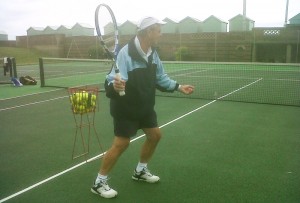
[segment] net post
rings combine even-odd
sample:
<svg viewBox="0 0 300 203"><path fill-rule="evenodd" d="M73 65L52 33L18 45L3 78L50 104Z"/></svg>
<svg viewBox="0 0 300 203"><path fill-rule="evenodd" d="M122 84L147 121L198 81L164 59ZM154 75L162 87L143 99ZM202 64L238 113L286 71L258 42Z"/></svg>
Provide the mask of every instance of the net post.
<svg viewBox="0 0 300 203"><path fill-rule="evenodd" d="M12 67L13 77L17 78L17 72L16 65L16 61L14 57L12 59Z"/></svg>
<svg viewBox="0 0 300 203"><path fill-rule="evenodd" d="M39 58L39 62L40 76L40 86L43 87L45 86L44 69L43 64L43 58Z"/></svg>
<svg viewBox="0 0 300 203"><path fill-rule="evenodd" d="M9 70L8 69L10 77L15 77L13 75L12 66L13 68L12 62L13 64L12 59L13 58L9 57L7 58L8 62L8 66Z"/></svg>

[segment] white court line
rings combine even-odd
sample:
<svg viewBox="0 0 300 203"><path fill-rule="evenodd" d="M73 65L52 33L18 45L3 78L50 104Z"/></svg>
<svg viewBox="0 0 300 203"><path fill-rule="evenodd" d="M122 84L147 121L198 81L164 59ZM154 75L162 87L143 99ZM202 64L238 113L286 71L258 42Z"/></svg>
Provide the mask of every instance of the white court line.
<svg viewBox="0 0 300 203"><path fill-rule="evenodd" d="M173 75L175 77L180 76L184 76L193 74L203 72L209 71L205 69L204 70L194 71L189 73L185 73Z"/></svg>
<svg viewBox="0 0 300 203"><path fill-rule="evenodd" d="M91 74L98 75L98 74L100 75L104 73L107 73L107 70L103 70L103 71L101 70L100 72L96 70L94 71L88 71L82 72L84 71L74 72L70 75L67 74L61 71L59 71L59 74L51 75L52 76L48 78L51 79L56 79L58 80L64 78L75 77L73 76L81 77L80 75L78 76L78 74ZM56 72L58 72L57 70Z"/></svg>
<svg viewBox="0 0 300 203"><path fill-rule="evenodd" d="M39 92L28 94L25 95L12 97L0 99L0 101L11 100L11 99L22 98L23 97L36 95L40 94L49 93L50 92L62 90L61 88L57 89L50 90L43 92Z"/></svg>
<svg viewBox="0 0 300 203"><path fill-rule="evenodd" d="M222 79L240 79L255 80L259 78L255 78L241 77L232 77L216 76L205 75L203 76L197 76L191 75L193 76L189 76L187 77L196 78L205 78ZM273 81L282 81L295 82L299 82L300 80L298 79L291 79L277 78L279 79L273 78L267 78L264 80ZM175 76L177 76L176 74Z"/></svg>
<svg viewBox="0 0 300 203"><path fill-rule="evenodd" d="M276 79L270 79L272 80L279 81L283 81L296 82L300 82L300 80L298 79L283 79L280 78Z"/></svg>
<svg viewBox="0 0 300 203"><path fill-rule="evenodd" d="M37 104L42 103L48 102L51 101L60 99L68 97L69 96L60 96L62 97L57 97L53 99L44 100L36 102L29 103L21 105L13 106L14 107L9 107L1 109L0 108L0 112L2 111L9 110L17 108L19 108L23 107Z"/></svg>
<svg viewBox="0 0 300 203"><path fill-rule="evenodd" d="M38 186L43 184L64 174L73 170L85 164L93 161L97 159L102 157L106 152L105 152L98 155L76 165L65 170L50 177L43 180L24 189L7 197L0 200L0 203L4 202L17 196L21 195L21 194L26 192L37 187ZM183 118L201 109L206 107L211 104L212 104L220 99L224 98L247 87L252 85L262 80L262 78L261 78L257 80L244 86L229 93L216 99L189 112L171 121L160 126L159 128L162 128L171 124L177 121L178 120ZM145 136L145 134L143 134L131 140L130 142L133 142Z"/></svg>

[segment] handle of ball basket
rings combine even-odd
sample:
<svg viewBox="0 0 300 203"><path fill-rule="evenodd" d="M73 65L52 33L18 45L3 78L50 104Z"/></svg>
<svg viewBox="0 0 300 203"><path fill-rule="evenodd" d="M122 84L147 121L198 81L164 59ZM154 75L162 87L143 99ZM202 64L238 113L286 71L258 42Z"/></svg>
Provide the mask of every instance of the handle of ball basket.
<svg viewBox="0 0 300 203"><path fill-rule="evenodd" d="M120 69L116 69L115 71L116 77L118 80L121 80L121 76L119 70ZM124 91L120 91L119 94L120 96L124 96L125 95L125 91L123 90Z"/></svg>

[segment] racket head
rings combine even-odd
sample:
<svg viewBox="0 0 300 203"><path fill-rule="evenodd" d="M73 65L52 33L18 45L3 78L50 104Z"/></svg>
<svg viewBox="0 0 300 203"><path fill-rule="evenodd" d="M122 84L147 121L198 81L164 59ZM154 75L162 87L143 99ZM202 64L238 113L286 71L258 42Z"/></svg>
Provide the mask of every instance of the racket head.
<svg viewBox="0 0 300 203"><path fill-rule="evenodd" d="M104 4L101 4L97 6L95 13L95 25L97 34L99 38L100 42L104 49L107 55L110 59L115 60L119 50L119 42L118 28L117 24L116 19L112 10L108 5Z"/></svg>

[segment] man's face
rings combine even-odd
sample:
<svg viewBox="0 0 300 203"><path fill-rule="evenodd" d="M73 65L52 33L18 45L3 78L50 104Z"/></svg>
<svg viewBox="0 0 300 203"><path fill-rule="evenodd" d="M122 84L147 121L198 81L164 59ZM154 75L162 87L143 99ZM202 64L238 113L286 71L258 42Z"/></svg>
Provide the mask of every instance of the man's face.
<svg viewBox="0 0 300 203"><path fill-rule="evenodd" d="M152 45L156 45L158 42L161 35L161 26L157 24L155 25L150 29L148 34L150 43Z"/></svg>

